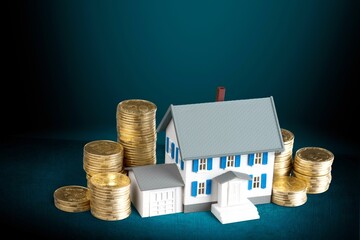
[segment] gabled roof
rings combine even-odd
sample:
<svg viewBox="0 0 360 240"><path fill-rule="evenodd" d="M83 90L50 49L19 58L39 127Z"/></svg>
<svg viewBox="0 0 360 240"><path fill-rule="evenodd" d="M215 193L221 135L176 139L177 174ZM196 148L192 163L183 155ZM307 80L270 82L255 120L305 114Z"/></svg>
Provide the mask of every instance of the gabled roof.
<svg viewBox="0 0 360 240"><path fill-rule="evenodd" d="M194 104L178 105L170 105L166 113L157 128L157 132L165 130L171 119L173 119L181 156L183 160L189 160L210 157L218 157L228 155L246 154L260 152L279 151L283 151L283 144L280 126L279 125L274 102L272 97L260 98Z"/></svg>
<svg viewBox="0 0 360 240"><path fill-rule="evenodd" d="M234 179L237 178L245 180L251 180L250 176L248 174L237 172L232 171L228 171L228 172L222 174L212 179L215 181L219 183L224 183Z"/></svg>
<svg viewBox="0 0 360 240"><path fill-rule="evenodd" d="M143 191L158 189L168 188L175 187L184 186L184 183L180 174L178 168L174 162L170 164L163 164L147 165L132 167L124 168L127 170L133 171L135 177L138 183L140 190Z"/></svg>

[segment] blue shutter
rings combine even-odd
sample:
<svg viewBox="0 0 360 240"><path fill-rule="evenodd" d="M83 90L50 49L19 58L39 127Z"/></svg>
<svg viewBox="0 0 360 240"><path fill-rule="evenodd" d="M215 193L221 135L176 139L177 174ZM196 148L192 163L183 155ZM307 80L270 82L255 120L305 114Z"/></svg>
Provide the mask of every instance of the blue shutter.
<svg viewBox="0 0 360 240"><path fill-rule="evenodd" d="M176 163L178 163L179 154L179 150L177 146L176 148L176 152L175 157Z"/></svg>
<svg viewBox="0 0 360 240"><path fill-rule="evenodd" d="M209 195L211 194L211 189L212 185L210 184L212 184L212 180L210 179L211 180L206 180L206 194Z"/></svg>
<svg viewBox="0 0 360 240"><path fill-rule="evenodd" d="M249 154L248 157L248 164L249 166L253 166L254 164L254 154Z"/></svg>
<svg viewBox="0 0 360 240"><path fill-rule="evenodd" d="M180 166L182 171L183 169L184 171L184 161L181 159Z"/></svg>
<svg viewBox="0 0 360 240"><path fill-rule="evenodd" d="M264 189L266 188L266 176L268 175L264 174L261 174L261 188Z"/></svg>
<svg viewBox="0 0 360 240"><path fill-rule="evenodd" d="M253 175L249 175L251 179L251 180L248 181L248 190L251 190L252 189Z"/></svg>
<svg viewBox="0 0 360 240"><path fill-rule="evenodd" d="M197 181L193 181L191 184L191 196L196 197L197 195L197 188L198 182Z"/></svg>
<svg viewBox="0 0 360 240"><path fill-rule="evenodd" d="M225 169L226 167L226 156L222 156L224 157L220 157L220 168Z"/></svg>
<svg viewBox="0 0 360 240"><path fill-rule="evenodd" d="M268 152L264 152L262 156L262 163L263 165L267 165L268 161Z"/></svg>
<svg viewBox="0 0 360 240"><path fill-rule="evenodd" d="M175 155L174 157L175 153L175 144L173 143L171 143L171 158L174 159Z"/></svg>
<svg viewBox="0 0 360 240"><path fill-rule="evenodd" d="M166 137L166 152L169 153L169 137Z"/></svg>
<svg viewBox="0 0 360 240"><path fill-rule="evenodd" d="M212 170L212 161L213 159L212 158L208 158L207 161L207 170Z"/></svg>
<svg viewBox="0 0 360 240"><path fill-rule="evenodd" d="M235 158L235 167L240 167L240 160L241 156L240 155L236 155Z"/></svg>
<svg viewBox="0 0 360 240"><path fill-rule="evenodd" d="M192 168L193 173L194 172L198 172L198 159L194 159L193 161Z"/></svg>

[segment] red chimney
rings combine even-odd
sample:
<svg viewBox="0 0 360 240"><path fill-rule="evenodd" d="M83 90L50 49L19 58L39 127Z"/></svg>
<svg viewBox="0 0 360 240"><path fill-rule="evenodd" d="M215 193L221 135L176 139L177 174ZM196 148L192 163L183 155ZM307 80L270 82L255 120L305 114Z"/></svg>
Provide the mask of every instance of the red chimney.
<svg viewBox="0 0 360 240"><path fill-rule="evenodd" d="M217 86L216 101L224 101L225 95L225 87L221 86L219 86L218 88Z"/></svg>

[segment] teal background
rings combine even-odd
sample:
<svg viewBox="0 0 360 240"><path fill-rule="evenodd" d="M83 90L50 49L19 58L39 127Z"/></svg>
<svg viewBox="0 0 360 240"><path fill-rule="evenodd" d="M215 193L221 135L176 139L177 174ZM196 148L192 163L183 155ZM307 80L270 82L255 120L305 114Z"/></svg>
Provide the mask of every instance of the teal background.
<svg viewBox="0 0 360 240"><path fill-rule="evenodd" d="M0 204L6 229L15 236L19 233L46 237L123 238L167 239L170 235L175 238L210 239L242 237L249 239L311 239L338 238L359 239L359 194L355 187L359 185L359 180L353 172L359 172L358 141L358 121L354 114L358 110L356 82L360 79L360 2L331 0L279 1L145 1L26 0L3 3L3 74L0 98L2 108L1 127L1 195ZM277 207L272 204L259 206L261 220L223 226L208 212L143 219L134 211L129 219L113 223L98 221L87 213L70 215L57 210L52 204L52 193L56 188L66 184L85 184L82 166L82 146L90 140L105 139L116 140L116 105L123 100L137 98L149 100L157 105L157 125L170 104L184 104L214 101L218 85L226 88L225 100L231 100L273 96L279 120L280 126L293 132L295 136L294 151L305 146L320 146L328 149L335 154L333 184L327 193L311 196L305 206L293 209ZM164 134L158 133L158 163L163 162Z"/></svg>
<svg viewBox="0 0 360 240"><path fill-rule="evenodd" d="M94 134L108 138L114 138L116 105L124 99L139 98L154 102L157 106L157 124L170 105L214 101L216 86L224 86L226 90L226 100L273 96L281 125L296 132L298 127L328 134L345 139L352 135L353 129L339 127L355 124L354 117L348 117L348 110L354 105L354 84L359 78L359 1L157 1L75 1L69 0L43 1L25 1L11 4L6 19L5 28L9 33L5 39L8 43L5 47L6 58L5 69L10 87L10 97L2 96L6 115L6 133L38 135L46 137L88 139L94 138Z"/></svg>

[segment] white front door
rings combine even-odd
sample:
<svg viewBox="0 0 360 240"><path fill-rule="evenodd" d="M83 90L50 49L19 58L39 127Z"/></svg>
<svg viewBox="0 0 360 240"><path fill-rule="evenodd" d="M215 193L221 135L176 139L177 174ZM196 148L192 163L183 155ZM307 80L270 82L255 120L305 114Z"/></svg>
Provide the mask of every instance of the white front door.
<svg viewBox="0 0 360 240"><path fill-rule="evenodd" d="M173 213L175 212L175 189L166 189L161 191L151 192L150 195L150 218L151 216L155 216Z"/></svg>
<svg viewBox="0 0 360 240"><path fill-rule="evenodd" d="M235 181L229 181L228 184L228 206L233 206L239 204L241 199L240 195L241 191L240 192L241 186L241 182L237 180L233 180Z"/></svg>

